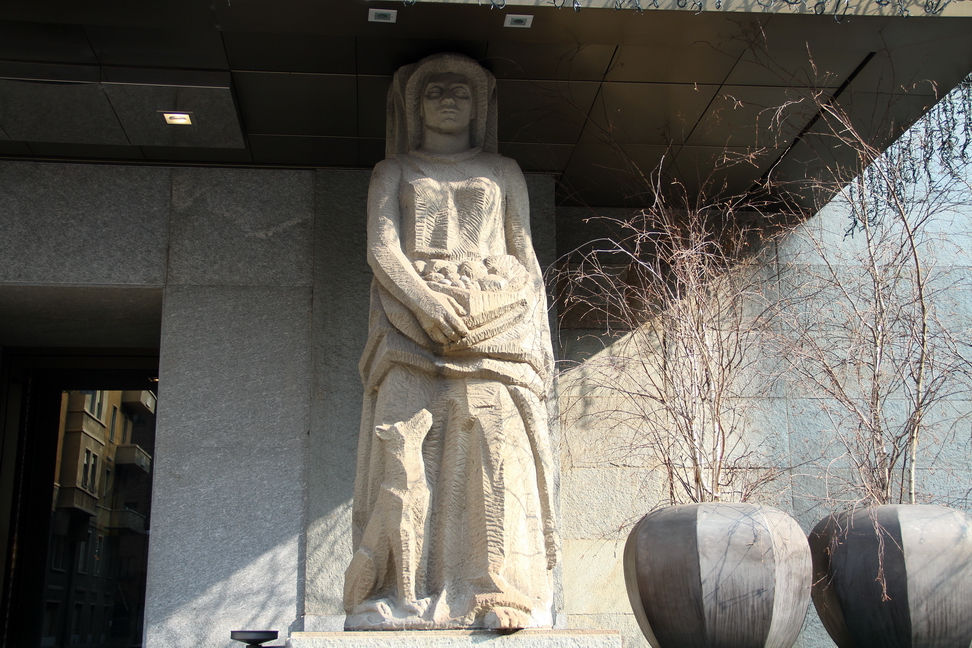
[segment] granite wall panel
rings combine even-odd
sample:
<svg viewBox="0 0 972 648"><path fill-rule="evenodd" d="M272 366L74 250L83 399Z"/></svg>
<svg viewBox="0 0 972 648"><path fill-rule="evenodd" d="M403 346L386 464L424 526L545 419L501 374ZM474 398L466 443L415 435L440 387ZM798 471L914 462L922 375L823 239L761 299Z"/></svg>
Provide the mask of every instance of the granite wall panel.
<svg viewBox="0 0 972 648"><path fill-rule="evenodd" d="M252 285L310 286L314 171L199 168L180 168L172 171L172 231L169 254L169 283L179 285Z"/></svg>
<svg viewBox="0 0 972 648"><path fill-rule="evenodd" d="M169 217L170 169L159 167L117 166L50 163L0 162L0 278L0 282L54 285L161 285L165 283Z"/></svg>
<svg viewBox="0 0 972 648"><path fill-rule="evenodd" d="M158 425L146 618L148 648L179 646L230 646L230 629L277 629L284 637L300 614L302 602L300 540L303 533L309 386L312 378L309 352L311 292L309 287L249 286L170 286L166 292L163 316Z"/></svg>

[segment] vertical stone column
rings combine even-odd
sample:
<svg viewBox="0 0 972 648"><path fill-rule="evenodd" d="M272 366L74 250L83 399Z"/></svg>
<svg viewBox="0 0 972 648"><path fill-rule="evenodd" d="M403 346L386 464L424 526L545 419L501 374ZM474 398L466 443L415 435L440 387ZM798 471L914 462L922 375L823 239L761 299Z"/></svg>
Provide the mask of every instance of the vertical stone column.
<svg viewBox="0 0 972 648"><path fill-rule="evenodd" d="M310 384L311 270L314 172L206 169L173 169L168 278L164 297L153 509L146 614L147 648L233 645L228 633L235 629L277 629L285 637L302 610L300 546L303 529Z"/></svg>

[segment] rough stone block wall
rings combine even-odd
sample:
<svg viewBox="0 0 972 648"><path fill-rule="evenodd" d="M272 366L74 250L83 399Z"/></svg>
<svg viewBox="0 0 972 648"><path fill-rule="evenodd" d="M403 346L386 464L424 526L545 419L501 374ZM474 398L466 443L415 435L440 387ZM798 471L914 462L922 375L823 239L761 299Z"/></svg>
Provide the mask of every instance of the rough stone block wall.
<svg viewBox="0 0 972 648"><path fill-rule="evenodd" d="M561 377L563 504L568 559L565 570L565 595L572 625L598 625L622 630L626 646L647 646L630 613L621 580L622 544L635 521L666 500L664 473L651 453L631 443L637 436L638 405L620 393L626 384L635 388L645 375L624 366L630 355L630 335L605 336L599 329L561 329L561 354L568 372ZM846 488L847 479L853 480L852 464L841 438L846 432L835 418L833 405L809 389L801 376L788 369L780 354L785 325L779 320L767 333L765 342L750 347L753 390L738 402L745 424L739 450L752 453L762 465L780 467L780 475L751 498L792 513L807 533L827 513L844 508L858 497ZM814 284L829 263L845 277L864 277L854 255L860 251L861 240L844 236L848 222L847 206L836 199L815 216L766 249L757 268L760 306L783 306L783 318L805 311L810 316L838 306L839 296ZM917 479L920 502L934 502L964 509L972 507L970 496L972 445L968 432L972 409L967 384L959 382L954 393L930 410L928 435L919 453ZM935 289L935 321L959 340L968 340L972 270L967 243L972 226L972 211L966 207L943 211L926 231L923 264ZM800 648L826 648L834 645L822 627L811 605L804 630L796 645ZM560 210L562 253L583 243L583 238L568 238L563 227L591 215L593 210ZM625 217L628 211L594 209L600 216ZM891 410L902 403L889 400Z"/></svg>

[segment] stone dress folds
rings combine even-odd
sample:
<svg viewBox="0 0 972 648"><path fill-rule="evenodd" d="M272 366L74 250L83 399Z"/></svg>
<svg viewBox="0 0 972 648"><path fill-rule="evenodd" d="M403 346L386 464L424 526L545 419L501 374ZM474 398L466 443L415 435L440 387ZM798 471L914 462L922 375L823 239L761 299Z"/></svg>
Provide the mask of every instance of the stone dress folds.
<svg viewBox="0 0 972 648"><path fill-rule="evenodd" d="M478 627L493 607L519 610L533 626L551 625L551 569L558 559L558 539L552 501L552 461L546 407L552 364L544 285L530 239L526 186L516 162L476 147L460 154L435 157L415 151L386 159L376 167L369 196L369 249L391 252L368 257L377 276L372 282L369 339L359 365L365 388L353 509L353 559L347 574L345 598L348 629ZM455 343L439 344L428 336L402 296L418 280L432 290L446 294L462 306L469 335ZM379 431L409 428L422 429L412 452L424 458L410 469L399 459L410 452L406 434L395 456ZM382 549L391 533L402 554ZM457 279L455 268L474 278L448 282L442 274ZM489 273L477 283L475 269Z"/></svg>

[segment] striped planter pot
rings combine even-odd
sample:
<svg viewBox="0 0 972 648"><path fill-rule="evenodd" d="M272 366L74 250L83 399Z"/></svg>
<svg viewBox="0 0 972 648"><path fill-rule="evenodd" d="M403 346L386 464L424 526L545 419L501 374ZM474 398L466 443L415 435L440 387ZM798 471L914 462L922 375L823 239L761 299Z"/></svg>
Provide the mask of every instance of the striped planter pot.
<svg viewBox="0 0 972 648"><path fill-rule="evenodd" d="M806 537L796 521L778 509L750 504L707 503L669 507L649 513L634 528L625 546L624 567L629 599L643 633L654 648L790 648L800 632L810 601L811 559Z"/></svg>
<svg viewBox="0 0 972 648"><path fill-rule="evenodd" d="M832 515L820 521L809 536L814 570L813 601L823 624L839 648L862 648L874 646L889 648L968 648L972 642L972 518L964 512L934 505L887 505L848 511Z"/></svg>

